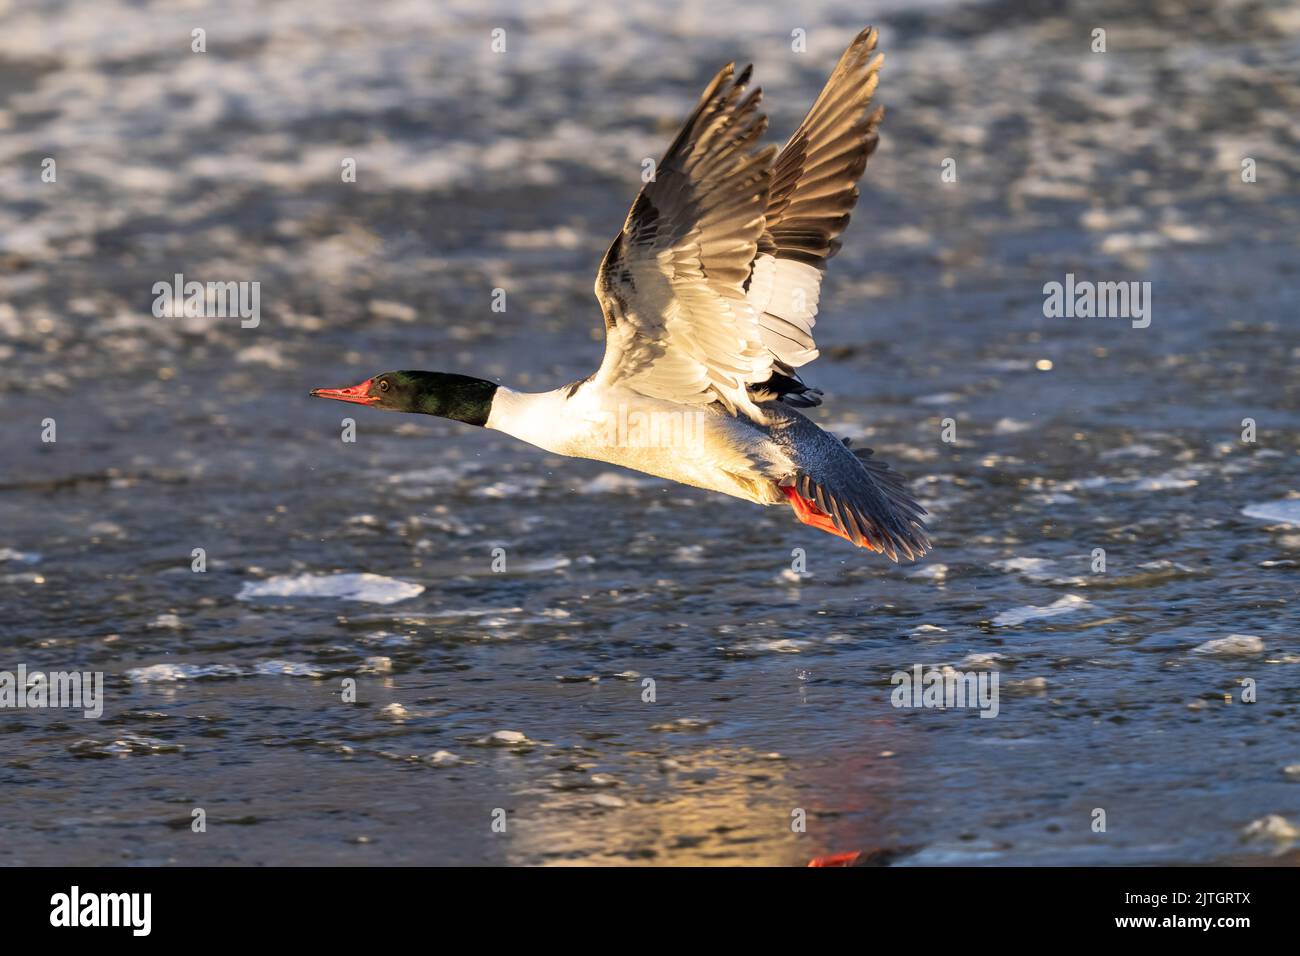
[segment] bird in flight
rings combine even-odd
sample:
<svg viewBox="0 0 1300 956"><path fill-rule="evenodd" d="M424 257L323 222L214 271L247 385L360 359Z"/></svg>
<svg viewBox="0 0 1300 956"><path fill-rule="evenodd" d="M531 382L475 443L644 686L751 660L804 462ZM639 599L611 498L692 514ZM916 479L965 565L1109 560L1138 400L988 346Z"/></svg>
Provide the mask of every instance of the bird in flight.
<svg viewBox="0 0 1300 956"><path fill-rule="evenodd" d="M761 91L749 88L751 69L727 65L713 79L636 199L600 265L594 288L604 317L606 348L600 368L585 380L551 391L530 394L467 375L413 370L383 372L349 388L315 388L312 396L404 412L429 414L497 430L558 455L598 460L764 505L788 504L799 521L891 558L917 559L930 548L922 509L890 466L822 430L797 409L820 405L823 393L805 384L797 371L819 356L813 335L821 282L858 197L857 182L876 147L883 109L870 107L883 57L876 52L877 32L869 27L852 41L803 121L783 148L759 145L768 121L760 109Z"/></svg>

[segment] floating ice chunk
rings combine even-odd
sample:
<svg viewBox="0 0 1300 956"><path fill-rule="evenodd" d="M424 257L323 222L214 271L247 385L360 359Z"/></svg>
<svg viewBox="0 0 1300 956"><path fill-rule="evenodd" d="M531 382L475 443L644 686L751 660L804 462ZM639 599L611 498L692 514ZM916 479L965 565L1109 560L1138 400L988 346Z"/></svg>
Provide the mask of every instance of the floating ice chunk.
<svg viewBox="0 0 1300 956"><path fill-rule="evenodd" d="M1077 497L1064 493L1052 493L1050 494L1037 494L1032 497L1035 502L1045 505L1070 504L1078 501Z"/></svg>
<svg viewBox="0 0 1300 956"><path fill-rule="evenodd" d="M78 757L100 757L123 756L134 754L149 754L180 753L184 751L184 745L142 735L129 733L110 741L90 739L79 739L66 747L70 753Z"/></svg>
<svg viewBox="0 0 1300 956"><path fill-rule="evenodd" d="M660 483L658 479L650 478L639 478L619 472L603 472L585 485L578 488L579 493L588 494L619 493L628 493L637 491L645 487Z"/></svg>
<svg viewBox="0 0 1300 956"><path fill-rule="evenodd" d="M1085 478L1057 482L1056 486L1063 491L1068 492L1108 487L1116 483L1120 480L1104 476L1093 476Z"/></svg>
<svg viewBox="0 0 1300 956"><path fill-rule="evenodd" d="M1270 522L1300 525L1300 498L1291 498L1270 502L1250 505L1242 510L1242 515Z"/></svg>
<svg viewBox="0 0 1300 956"><path fill-rule="evenodd" d="M509 231L502 234L500 240L507 249L527 250L576 249L585 241L583 235L570 226L561 226L551 229Z"/></svg>
<svg viewBox="0 0 1300 956"><path fill-rule="evenodd" d="M1029 577L1042 577L1047 570L1055 566L1056 562L1051 559L1027 557L1017 557L990 562L992 566L1006 571L1023 573Z"/></svg>
<svg viewBox="0 0 1300 956"><path fill-rule="evenodd" d="M516 607L472 607L467 607L443 610L419 615L419 620L436 620L453 619L491 615L517 614L522 612L522 608Z"/></svg>
<svg viewBox="0 0 1300 956"><path fill-rule="evenodd" d="M368 303L370 314L381 319L390 319L403 322L414 322L418 317L417 310L405 303L389 300L375 299Z"/></svg>
<svg viewBox="0 0 1300 956"><path fill-rule="evenodd" d="M465 471L448 466L438 465L419 469L388 474L384 479L391 484L412 484L436 486L452 484L465 476Z"/></svg>
<svg viewBox="0 0 1300 956"><path fill-rule="evenodd" d="M1183 489L1196 486L1198 477L1208 473L1208 466L1190 465L1152 476L1140 477L1123 477L1095 476L1074 480L1058 482L1055 487L1063 492L1085 491L1106 488L1121 492L1154 492Z"/></svg>
<svg viewBox="0 0 1300 956"><path fill-rule="evenodd" d="M572 563L570 558L562 556L547 558L542 558L531 561L513 563L509 569L515 572L537 572L563 569Z"/></svg>
<svg viewBox="0 0 1300 956"><path fill-rule="evenodd" d="M460 765L463 761L462 758L446 750L439 750L423 758L424 762L435 767L444 767Z"/></svg>
<svg viewBox="0 0 1300 956"><path fill-rule="evenodd" d="M1247 841L1266 842L1274 842L1284 846L1300 838L1300 828L1278 814L1270 814L1252 822L1241 831L1242 839Z"/></svg>
<svg viewBox="0 0 1300 956"><path fill-rule="evenodd" d="M1035 427L1031 422L1004 417L998 420L995 424L993 430L995 434L1013 434L1029 430Z"/></svg>
<svg viewBox="0 0 1300 956"><path fill-rule="evenodd" d="M1127 457L1157 457L1161 454L1160 450L1150 445L1141 443L1137 443L1120 447L1102 452L1099 456L1099 460L1110 460Z"/></svg>
<svg viewBox="0 0 1300 956"><path fill-rule="evenodd" d="M282 660L267 660L256 663L254 672L259 675L272 676L304 676L317 678L325 676L323 671L313 665L306 663Z"/></svg>
<svg viewBox="0 0 1300 956"><path fill-rule="evenodd" d="M650 727L650 731L663 732L690 731L705 729L714 725L714 721L707 719L686 717L671 722L655 724Z"/></svg>
<svg viewBox="0 0 1300 956"><path fill-rule="evenodd" d="M930 634L947 633L947 629L940 626L927 624L923 624L916 627L910 632L911 636L919 636L925 634Z"/></svg>
<svg viewBox="0 0 1300 956"><path fill-rule="evenodd" d="M46 583L46 579L42 574L35 572L28 571L19 573L0 576L0 583L25 584L42 584Z"/></svg>
<svg viewBox="0 0 1300 956"><path fill-rule="evenodd" d="M1007 658L1004 654L993 652L971 652L967 656L957 663L957 668L972 670L1001 670Z"/></svg>
<svg viewBox="0 0 1300 956"><path fill-rule="evenodd" d="M1024 606L1008 610L995 617L991 623L995 626L1015 626L1032 620L1055 617L1093 608L1092 603L1079 596L1070 594L1047 606Z"/></svg>
<svg viewBox="0 0 1300 956"><path fill-rule="evenodd" d="M1249 656L1264 653L1264 642L1260 637L1240 634L1232 634L1226 637L1208 641L1193 649L1193 653L1211 656Z"/></svg>
<svg viewBox="0 0 1300 956"><path fill-rule="evenodd" d="M1166 473L1158 476L1143 478L1130 485L1130 491L1157 491L1174 490L1197 486L1198 480L1182 477L1174 473Z"/></svg>
<svg viewBox="0 0 1300 956"><path fill-rule="evenodd" d="M934 406L939 405L950 405L960 403L965 401L965 396L954 392L942 392L918 397L913 400L915 404Z"/></svg>
<svg viewBox="0 0 1300 956"><path fill-rule="evenodd" d="M1048 685L1046 678L1040 676L1017 680L1011 680L1006 683L1007 689L1037 694L1045 692Z"/></svg>
<svg viewBox="0 0 1300 956"><path fill-rule="evenodd" d="M264 597L289 597L334 598L387 605L410 599L422 593L426 589L421 585L371 573L341 573L337 574L306 574L274 577L258 582L244 582L236 599L243 600Z"/></svg>
<svg viewBox="0 0 1300 956"><path fill-rule="evenodd" d="M7 562L11 561L26 564L34 564L40 562L43 556L35 552L24 552L9 548L0 548L0 562Z"/></svg>
<svg viewBox="0 0 1300 956"><path fill-rule="evenodd" d="M702 564L705 560L705 550L703 545L697 544L678 547L673 554L673 560L681 563L694 564Z"/></svg>
<svg viewBox="0 0 1300 956"><path fill-rule="evenodd" d="M1051 559L1028 557L1017 557L992 562L992 566L1009 573L1016 573L1030 580L1068 586L1086 586L1089 582L1080 575L1063 575L1056 572L1060 562Z"/></svg>
<svg viewBox="0 0 1300 956"><path fill-rule="evenodd" d="M236 354L235 359L237 363L248 365L252 364L261 365L274 369L284 368L288 363L285 357L277 346L260 343L256 345L245 347Z"/></svg>
<svg viewBox="0 0 1300 956"><path fill-rule="evenodd" d="M524 497L536 497L551 483L548 479L538 476L517 476L511 480L502 480L473 489L475 496L498 499L508 499Z"/></svg>
<svg viewBox="0 0 1300 956"><path fill-rule="evenodd" d="M947 565L938 563L924 565L917 569L909 572L905 575L908 579L941 581L945 580L949 569Z"/></svg>
<svg viewBox="0 0 1300 956"><path fill-rule="evenodd" d="M813 642L805 639L787 638L773 638L771 639L758 639L749 641L736 645L735 650L749 652L761 653L766 652L795 654L813 646Z"/></svg>
<svg viewBox="0 0 1300 956"><path fill-rule="evenodd" d="M529 745L534 743L522 732L510 730L495 731L490 735L477 741L478 745L487 746L509 747Z"/></svg>
<svg viewBox="0 0 1300 956"><path fill-rule="evenodd" d="M208 678L237 677L242 673L239 668L230 665L218 664L163 663L145 667L128 669L125 676L134 683L155 683Z"/></svg>

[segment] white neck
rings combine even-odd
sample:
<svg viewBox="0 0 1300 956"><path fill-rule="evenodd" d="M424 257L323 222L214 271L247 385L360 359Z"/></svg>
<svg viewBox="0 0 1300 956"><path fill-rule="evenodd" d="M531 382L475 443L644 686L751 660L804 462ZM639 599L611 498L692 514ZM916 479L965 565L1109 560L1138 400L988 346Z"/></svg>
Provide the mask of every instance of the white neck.
<svg viewBox="0 0 1300 956"><path fill-rule="evenodd" d="M505 433L525 442L559 454L568 454L564 447L567 443L572 409L566 407L567 388L537 393L517 392L502 386L497 389L485 427Z"/></svg>

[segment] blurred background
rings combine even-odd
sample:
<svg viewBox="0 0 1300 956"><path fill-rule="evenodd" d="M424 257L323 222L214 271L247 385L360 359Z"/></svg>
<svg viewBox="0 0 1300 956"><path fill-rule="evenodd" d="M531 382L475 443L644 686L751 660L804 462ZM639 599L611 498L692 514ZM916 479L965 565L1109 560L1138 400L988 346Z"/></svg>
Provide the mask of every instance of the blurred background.
<svg viewBox="0 0 1300 956"><path fill-rule="evenodd" d="M104 670L108 704L98 722L57 711L0 710L0 862L14 864L803 863L816 854L870 849L902 864L1296 862L1300 820L1300 653L1296 609L1300 559L1300 329L1297 322L1300 7L1266 2L621 2L161 2L0 2L0 668ZM817 420L894 464L933 514L935 552L918 566L895 567L769 510L586 462L561 461L497 435L436 419L379 415L308 400L306 391L401 367L463 372L541 391L588 375L604 350L594 271L639 186L643 159L659 156L718 67L752 60L776 142L794 129L849 40L868 22L881 29L883 137L821 300L819 361L804 376L828 394ZM894 710L889 675L919 663L999 672L1001 712ZM1043 317L1043 285L1065 278L1152 282L1152 323ZM261 321L154 315L154 283L187 280L260 282ZM357 442L340 441L342 416L356 417ZM346 677L359 680L357 704L338 699ZM394 580L414 596L382 604Z"/></svg>

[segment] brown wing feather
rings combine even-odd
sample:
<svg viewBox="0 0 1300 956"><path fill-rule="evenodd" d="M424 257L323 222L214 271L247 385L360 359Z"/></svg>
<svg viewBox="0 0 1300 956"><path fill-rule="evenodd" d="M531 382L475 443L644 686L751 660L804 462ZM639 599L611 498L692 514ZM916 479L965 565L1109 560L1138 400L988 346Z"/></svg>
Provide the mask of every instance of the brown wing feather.
<svg viewBox="0 0 1300 956"><path fill-rule="evenodd" d="M878 32L868 27L849 45L813 106L775 161L764 232L755 261L752 298L761 298L763 340L775 357L774 368L786 374L818 357L813 332L821 281L828 260L840 249L839 241L858 198L857 182L876 147L883 108L870 109L883 56L874 53Z"/></svg>
<svg viewBox="0 0 1300 956"><path fill-rule="evenodd" d="M772 358L763 345L756 312L746 297L745 286L764 226L774 148L757 148L767 120L759 110L760 90L746 91L750 68L734 76L730 64L715 77L656 168L654 180L644 186L634 202L622 230L608 250L597 276L596 293L605 316L608 347L598 376L655 397L694 405L718 401L731 410L762 417L747 395L747 386L768 377Z"/></svg>

